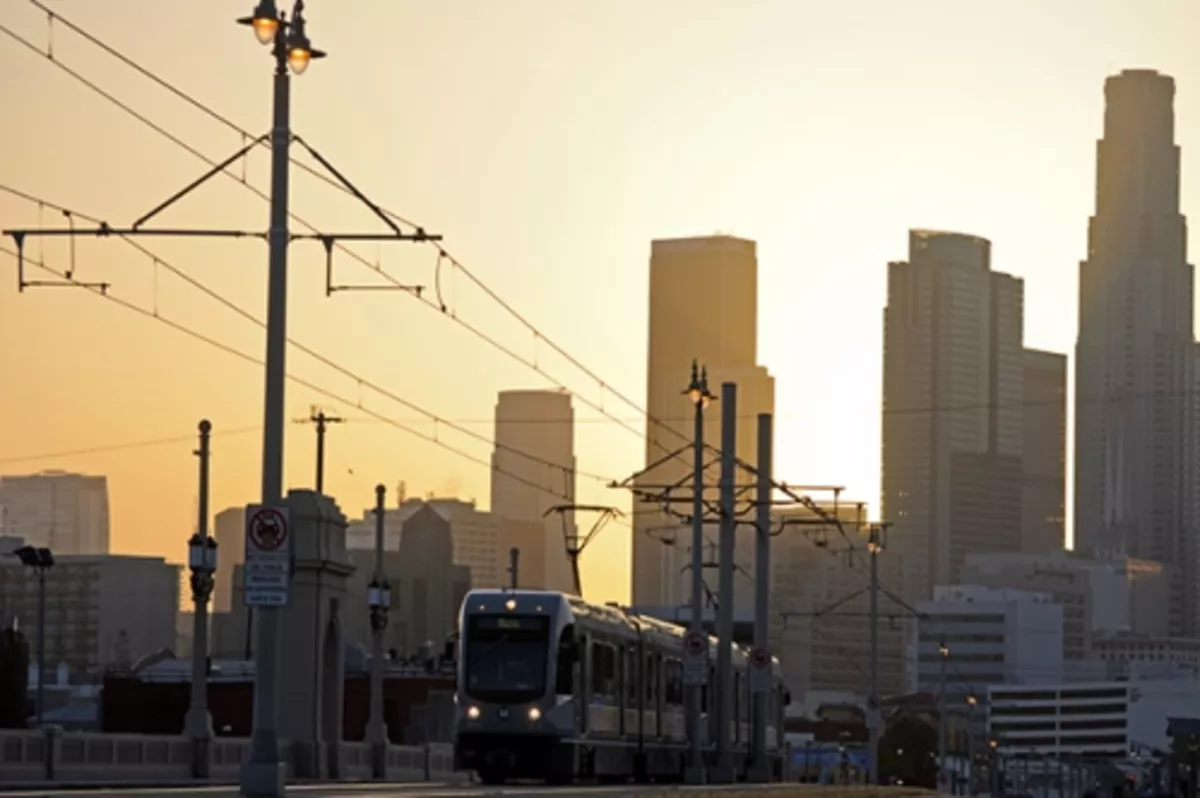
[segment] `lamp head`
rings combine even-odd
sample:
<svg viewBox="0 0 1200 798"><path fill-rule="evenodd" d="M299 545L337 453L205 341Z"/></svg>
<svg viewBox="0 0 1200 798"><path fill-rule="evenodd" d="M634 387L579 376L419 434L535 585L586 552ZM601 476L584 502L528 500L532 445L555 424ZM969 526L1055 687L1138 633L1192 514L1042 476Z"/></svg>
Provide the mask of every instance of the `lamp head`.
<svg viewBox="0 0 1200 798"><path fill-rule="evenodd" d="M289 66L296 75L303 74L312 60L325 57L325 53L312 47L311 43L306 34L306 21L303 15L304 4L303 0L296 0L286 45L288 62Z"/></svg>
<svg viewBox="0 0 1200 798"><path fill-rule="evenodd" d="M259 0L251 16L238 19L239 24L251 26L258 41L265 45L273 41L280 26L279 15L274 0Z"/></svg>

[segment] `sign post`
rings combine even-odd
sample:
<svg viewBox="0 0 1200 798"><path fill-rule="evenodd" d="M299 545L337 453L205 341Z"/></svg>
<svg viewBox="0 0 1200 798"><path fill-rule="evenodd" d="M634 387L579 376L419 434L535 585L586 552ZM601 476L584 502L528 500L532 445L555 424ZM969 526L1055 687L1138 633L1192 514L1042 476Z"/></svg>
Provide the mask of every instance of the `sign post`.
<svg viewBox="0 0 1200 798"><path fill-rule="evenodd" d="M683 637L683 676L685 685L694 686L703 686L708 684L709 676L709 643L708 636L703 632L692 630Z"/></svg>
<svg viewBox="0 0 1200 798"><path fill-rule="evenodd" d="M291 569L291 547L290 508L285 506L275 507L247 505L245 520L245 554L243 570L243 604L248 607L284 607L290 603Z"/></svg>
<svg viewBox="0 0 1200 798"><path fill-rule="evenodd" d="M750 684L752 693L765 693L770 691L771 681L771 655L768 649L760 647L752 650L750 658Z"/></svg>

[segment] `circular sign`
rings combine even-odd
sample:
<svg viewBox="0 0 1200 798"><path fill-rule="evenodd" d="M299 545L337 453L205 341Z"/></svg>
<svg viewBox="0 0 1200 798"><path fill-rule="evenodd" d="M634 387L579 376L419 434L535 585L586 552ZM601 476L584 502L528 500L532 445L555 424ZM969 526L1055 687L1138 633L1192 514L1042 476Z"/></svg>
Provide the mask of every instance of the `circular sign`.
<svg viewBox="0 0 1200 798"><path fill-rule="evenodd" d="M769 652L764 648L756 648L752 653L752 663L756 668L763 669L769 667L771 658Z"/></svg>
<svg viewBox="0 0 1200 798"><path fill-rule="evenodd" d="M704 653L706 639L702 633L694 631L689 631L685 637L684 642L684 646L687 653L693 656L698 656Z"/></svg>
<svg viewBox="0 0 1200 798"><path fill-rule="evenodd" d="M267 508L260 508L252 518L247 532L255 548L264 552L276 551L286 542L288 535L287 524L282 514L275 509Z"/></svg>

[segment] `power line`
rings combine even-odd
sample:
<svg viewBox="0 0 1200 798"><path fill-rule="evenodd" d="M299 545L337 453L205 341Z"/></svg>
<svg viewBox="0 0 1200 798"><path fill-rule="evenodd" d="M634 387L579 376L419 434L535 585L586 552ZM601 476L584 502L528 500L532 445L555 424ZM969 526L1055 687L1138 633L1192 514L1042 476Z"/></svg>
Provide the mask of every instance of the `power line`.
<svg viewBox="0 0 1200 798"><path fill-rule="evenodd" d="M445 442L435 435L427 435L372 409L303 378L289 373L286 378L298 385L343 405L353 406L379 420L409 434L432 443L463 458L484 466L525 485L559 498L570 500L571 496L566 492L559 492L527 478L496 466L485 459ZM72 278L69 281L124 308L157 321L186 335L254 365L263 366L263 361L162 314L77 281ZM30 263L62 279L67 280L66 273L54 269L39 261ZM0 245L0 252L16 259L18 253Z"/></svg>
<svg viewBox="0 0 1200 798"><path fill-rule="evenodd" d="M440 298L434 301L416 292L404 291L424 306L446 316L473 335L515 361L536 372L553 385L567 392L584 404L613 419L618 424L639 437L645 437L643 432L607 412L603 404L570 390L566 385L546 372L539 364L498 341L448 308ZM215 168L218 163L100 87L53 55L5 26L0 25L0 31L59 68L121 109L210 166ZM225 118L200 101L123 55L88 33L87 38L161 85L247 138L254 138L249 132ZM444 262L459 271L512 314L517 313L443 247L439 245L435 274L440 296L441 266ZM396 287L407 287L383 269L339 242L334 242L335 247ZM518 313L516 318L533 333L535 341L540 340L575 364L579 362ZM623 401L639 413L643 410L592 372L580 365L585 374L596 382L602 395L607 391ZM267 195L242 178L224 169L222 172L264 200L268 199ZM69 22L56 12L49 12L55 20L84 35L82 28ZM312 232L317 233L317 227L290 211L289 217ZM381 207L386 215L403 224L412 225L406 218ZM46 9L34 0L30 0L35 6ZM346 192L346 187L335 184L340 189Z"/></svg>
<svg viewBox="0 0 1200 798"><path fill-rule="evenodd" d="M109 444L70 450L61 450L44 453L0 458L0 465L84 456L153 447L189 443L194 443L196 436L192 434L187 436L176 436ZM211 432L212 437L238 435L261 430L261 425L226 429L218 429Z"/></svg>
<svg viewBox="0 0 1200 798"><path fill-rule="evenodd" d="M606 484L611 482L611 478L589 472L574 470L503 443L497 442L467 427L448 420L418 405L371 381L289 336L287 340L290 345L325 366L365 387L407 408L423 415L426 421L445 426L480 442L491 444L498 450L508 452L534 463L558 470L568 475L582 476ZM207 296L243 318L264 329L267 324L254 314L185 272L130 238L119 236L140 252L153 260L156 267L161 266ZM98 224L100 220L92 216L66 208L43 198L32 195L1 183L0 190L28 201ZM156 296L154 314L158 314Z"/></svg>

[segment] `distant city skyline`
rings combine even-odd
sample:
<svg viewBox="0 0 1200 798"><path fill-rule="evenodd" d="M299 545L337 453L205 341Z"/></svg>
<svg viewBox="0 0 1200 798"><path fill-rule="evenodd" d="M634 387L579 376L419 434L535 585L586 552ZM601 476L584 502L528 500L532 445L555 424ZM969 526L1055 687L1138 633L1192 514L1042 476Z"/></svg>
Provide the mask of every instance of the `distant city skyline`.
<svg viewBox="0 0 1200 798"><path fill-rule="evenodd" d="M639 9L636 31L624 23L633 6L503 11L480 4L470 23L443 9L317 12L332 66L296 81L296 129L388 205L444 232L453 255L536 326L541 339L502 310L460 270L443 264L436 280L432 250L360 250L399 278L438 288L448 311L428 313L403 294L323 296L320 247L293 248L293 337L446 419L485 417L498 389L546 386L540 370L623 420L639 416L612 395L644 396L646 241L725 228L760 242L760 360L777 380L778 473L797 484L839 484L877 507L882 265L902 248L906 229L922 225L975 232L996 243L995 269L1026 279L1027 346L1069 352L1075 333L1076 263L1087 253L1080 222L1090 211L1104 77L1145 64L1179 77L1179 146L1200 147L1200 96L1185 81L1200 71L1200 57L1185 34L1200 18L1190 4L1163 1L1136 13L1114 0L967 10L923 0L912 7L878 9L868 27L846 9L764 1L749 12L715 8L680 32L677 3ZM0 407L6 474L52 467L107 475L112 493L113 549L181 557L193 520L194 470L190 434L202 416L214 420L214 507L250 502L256 493L262 372L83 292L16 291L0 283L0 316L22 334L0 343L6 389ZM0 45L0 68L22 79L4 83L0 98L29 115L0 159L5 185L112 220L132 219L196 177L200 163L24 48ZM229 13L131 0L138 29L86 5L70 11L77 21L253 131L266 127L269 80L254 81L263 53L230 46ZM369 504L374 485L408 478L416 495L454 485L462 496L486 497L490 447L430 420L414 427L485 462L477 465L434 444L363 421L330 432L329 491L350 508ZM59 270L73 264L81 278L111 280L114 295L258 357L262 335L117 240L80 242L75 265L62 241L30 250ZM54 55L215 159L237 148L239 139L132 75L62 28L56 30ZM195 279L261 313L261 244L152 242L151 250ZM422 125L353 78L377 65L372 44L384 30L403 30L410 41L387 64L399 74L420 74L441 111ZM644 462L644 441L617 423L579 422L576 446L581 472L623 478ZM170 212L182 224L262 225L266 209L234 181L221 180ZM387 417L412 417L392 400L295 353L290 364L299 376L346 396L334 409L350 416L358 403ZM295 210L323 228L353 227L364 219L324 187L299 176L292 189ZM585 560L613 599L627 598L630 536L609 531ZM291 428L286 452L291 485L312 481L312 430ZM0 201L4 226L61 223L44 207L6 194ZM19 3L5 12L5 24L40 47L46 44L46 16ZM595 480L579 480L579 499L632 506ZM200 37L221 51L221 59L181 57L178 43ZM170 438L175 444L57 457L43 455ZM482 343L453 318L481 329L537 370ZM374 278L348 257L333 267L350 282ZM293 385L289 411L329 400ZM264 186L263 157L254 154L246 181ZM599 377L587 376L553 350L548 338ZM982 24L993 34L981 43L959 35ZM1184 174L1182 207L1194 205ZM957 55L971 70L946 69ZM111 154L138 151L139 164ZM1062 51L1065 31L1078 46Z"/></svg>

